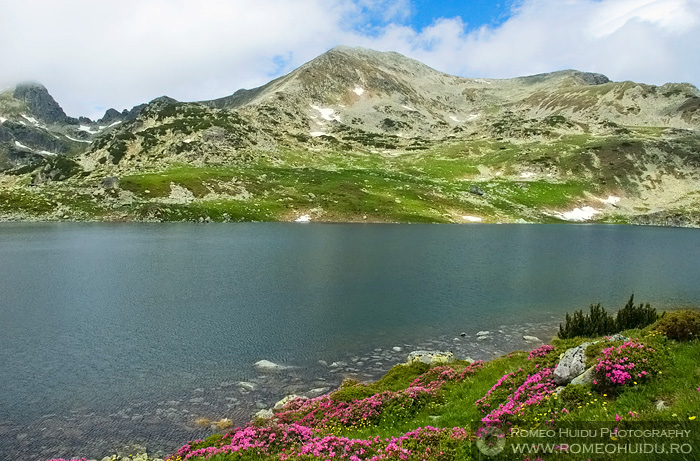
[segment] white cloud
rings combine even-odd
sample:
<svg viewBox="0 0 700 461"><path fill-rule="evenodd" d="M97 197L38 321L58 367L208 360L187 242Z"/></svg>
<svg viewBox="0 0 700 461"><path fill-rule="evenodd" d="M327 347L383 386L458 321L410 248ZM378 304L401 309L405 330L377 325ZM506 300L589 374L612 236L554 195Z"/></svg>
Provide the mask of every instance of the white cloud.
<svg viewBox="0 0 700 461"><path fill-rule="evenodd" d="M130 106L163 94L187 101L224 96L241 87L262 84L274 73L288 70L324 51L339 39L343 18L351 14L356 5L348 1L298 0L293 1L281 0L124 0L119 1L65 0L58 2L39 0L0 0L0 83L10 83L24 78L43 82L70 114L93 113L93 106ZM279 69L273 58L290 54L294 57L285 69Z"/></svg>
<svg viewBox="0 0 700 461"><path fill-rule="evenodd" d="M632 80L655 84L671 81L688 81L697 85L700 81L700 46L700 0L526 0L512 11L510 18L495 28L486 27L467 33L465 23L459 18L443 19L420 31L404 26L389 26L380 38L362 41L364 45L400 51L443 71L463 76L486 77L509 77L571 68L604 73L614 80Z"/></svg>
<svg viewBox="0 0 700 461"><path fill-rule="evenodd" d="M468 30L462 18L444 18L418 31L406 23L414 12L408 0L235 0L64 0L55 3L42 0L0 0L0 87L26 78L42 81L70 115L98 116L106 107L126 108L164 94L183 100L199 100L225 96L242 87L255 87L285 73L335 45L343 44L398 51L448 73L472 77L508 77L571 68L604 73L615 80L633 80L657 84L669 81L689 81L697 85L700 77L700 0L523 0L499 26Z"/></svg>

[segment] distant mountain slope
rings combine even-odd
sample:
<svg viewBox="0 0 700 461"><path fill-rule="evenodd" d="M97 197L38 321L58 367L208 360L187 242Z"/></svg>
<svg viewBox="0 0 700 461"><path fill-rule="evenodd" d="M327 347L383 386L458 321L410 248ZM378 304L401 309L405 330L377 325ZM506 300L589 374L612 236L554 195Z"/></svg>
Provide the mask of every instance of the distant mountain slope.
<svg viewBox="0 0 700 461"><path fill-rule="evenodd" d="M84 195L78 218L113 219L114 208L125 212L119 219L289 220L294 219L459 222L489 222L587 220L693 225L700 223L700 91L687 82L656 86L630 82L612 82L604 75L571 70L507 79L462 78L445 74L397 53L338 46L293 71L258 88L240 91L216 100L185 103L164 96L128 111L109 110L97 123L85 118L70 119L39 84L22 85L0 95L0 166L0 188L29 183L42 186L31 190L37 194L68 187ZM101 187L103 177L123 177L120 188L112 178Z"/></svg>
<svg viewBox="0 0 700 461"><path fill-rule="evenodd" d="M138 106L130 111L118 112L111 108L100 121L94 122L85 117L75 118L67 116L64 111L44 86L36 82L23 82L12 88L0 92L0 171L42 164L58 156L63 155L73 157L86 151L96 135L109 131L122 122L134 119L143 106Z"/></svg>
<svg viewBox="0 0 700 461"><path fill-rule="evenodd" d="M309 128L323 131L328 119L371 131L405 132L412 134L425 134L426 130L448 133L456 128L463 129L481 126L505 110L522 111L533 117L542 117L557 113L588 123L607 121L628 125L695 127L699 124L697 110L700 92L690 84L670 84L659 87L628 82L616 83L601 75L570 70L504 80L459 78L437 71L419 62L393 52L385 53L359 48L337 47L284 76L256 89L239 91L228 97L203 103L212 107L230 109L249 109L274 106L283 119L286 112L301 110L311 119Z"/></svg>

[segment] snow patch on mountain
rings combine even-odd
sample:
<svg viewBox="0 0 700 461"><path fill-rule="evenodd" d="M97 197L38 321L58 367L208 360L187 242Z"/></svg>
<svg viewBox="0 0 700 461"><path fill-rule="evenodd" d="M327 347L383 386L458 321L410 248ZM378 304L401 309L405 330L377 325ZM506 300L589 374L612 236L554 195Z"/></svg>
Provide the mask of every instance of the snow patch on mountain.
<svg viewBox="0 0 700 461"><path fill-rule="evenodd" d="M40 125L38 121L34 118L23 114L21 114L22 117L28 121L36 126L38 126Z"/></svg>
<svg viewBox="0 0 700 461"><path fill-rule="evenodd" d="M78 130L86 132L90 134L96 134L101 130L94 130L90 127L85 125L80 125L78 128Z"/></svg>
<svg viewBox="0 0 700 461"><path fill-rule="evenodd" d="M66 134L63 135L68 139L72 141L86 143L91 143L91 141L87 140L83 140L74 138Z"/></svg>
<svg viewBox="0 0 700 461"><path fill-rule="evenodd" d="M570 211L556 214L564 220L573 221L586 221L591 219L595 215L599 213L599 211L589 206L585 206L580 208L575 208Z"/></svg>
<svg viewBox="0 0 700 461"><path fill-rule="evenodd" d="M323 108L315 105L311 105L312 108L320 113L321 117L326 120L331 121L335 120L336 121L341 121L339 115L335 114L335 110L331 108Z"/></svg>

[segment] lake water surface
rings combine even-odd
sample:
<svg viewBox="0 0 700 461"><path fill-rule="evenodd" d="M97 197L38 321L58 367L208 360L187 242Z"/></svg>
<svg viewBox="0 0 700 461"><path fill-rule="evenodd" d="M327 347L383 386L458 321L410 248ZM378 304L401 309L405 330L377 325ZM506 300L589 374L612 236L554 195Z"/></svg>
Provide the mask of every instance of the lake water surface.
<svg viewBox="0 0 700 461"><path fill-rule="evenodd" d="M100 457L134 440L152 450L171 450L203 430L192 427L195 416L229 416L244 422L256 407L264 407L286 392L332 385L348 373L367 378L404 358L409 348L439 344L429 340L454 341L456 349L483 355L487 348L476 348L475 333L480 330L501 330L517 347L523 333L545 331L536 324L554 325L566 312L598 302L613 310L623 306L630 294L658 308L700 304L700 230L592 225L391 225L259 223L243 224L2 224L0 232L0 452L25 459L78 455ZM261 358L296 367L284 373L261 373L252 365ZM346 361L334 370L318 365L318 361ZM240 388L239 381L252 382L260 393ZM495 331L492 348L503 347ZM460 332L468 333L464 343L457 344ZM394 345L402 348L401 354L390 354Z"/></svg>

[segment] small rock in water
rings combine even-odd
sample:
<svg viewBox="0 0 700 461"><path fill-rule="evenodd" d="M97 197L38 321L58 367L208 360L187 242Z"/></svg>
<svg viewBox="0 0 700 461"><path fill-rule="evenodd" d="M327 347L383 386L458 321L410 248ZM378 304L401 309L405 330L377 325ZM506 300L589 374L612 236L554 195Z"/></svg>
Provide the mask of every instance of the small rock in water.
<svg viewBox="0 0 700 461"><path fill-rule="evenodd" d="M525 335L524 334L523 338L525 341L532 342L542 342L538 337Z"/></svg>
<svg viewBox="0 0 700 461"><path fill-rule="evenodd" d="M249 382L243 382L243 381L238 383L238 386L242 389L249 391L253 391L257 389L257 384Z"/></svg>
<svg viewBox="0 0 700 461"><path fill-rule="evenodd" d="M256 367L261 369L273 371L276 370L283 370L288 368L290 367L283 366L267 360L261 360L255 363Z"/></svg>
<svg viewBox="0 0 700 461"><path fill-rule="evenodd" d="M324 394L330 390L330 387L321 387L319 388L315 388L308 391L307 394L312 396L315 397Z"/></svg>
<svg viewBox="0 0 700 461"><path fill-rule="evenodd" d="M462 337L466 337L467 335L467 333L465 332L461 332L460 335Z"/></svg>
<svg viewBox="0 0 700 461"><path fill-rule="evenodd" d="M402 347L396 346L391 349L395 352L400 352L404 349Z"/></svg>
<svg viewBox="0 0 700 461"><path fill-rule="evenodd" d="M486 336L490 335L490 331L479 331L476 336L478 337L481 336Z"/></svg>
<svg viewBox="0 0 700 461"><path fill-rule="evenodd" d="M328 365L328 363L324 360L318 360L318 362L317 363L322 366L327 367Z"/></svg>

